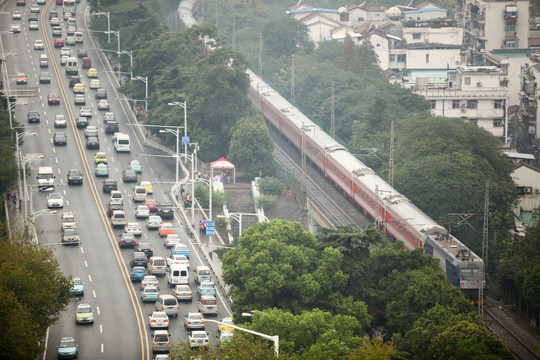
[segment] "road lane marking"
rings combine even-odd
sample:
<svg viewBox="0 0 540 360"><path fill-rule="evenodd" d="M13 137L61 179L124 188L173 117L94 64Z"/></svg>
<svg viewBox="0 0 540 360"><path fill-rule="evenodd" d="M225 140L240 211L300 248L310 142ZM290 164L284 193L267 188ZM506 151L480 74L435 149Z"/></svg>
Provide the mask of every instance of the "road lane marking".
<svg viewBox="0 0 540 360"><path fill-rule="evenodd" d="M92 282L92 278L90 274L88 276L90 282Z"/></svg>
<svg viewBox="0 0 540 360"><path fill-rule="evenodd" d="M84 261L85 267L88 267L87 261L86 260Z"/></svg>
<svg viewBox="0 0 540 360"><path fill-rule="evenodd" d="M93 297L96 298L96 294L95 290L92 290L93 294Z"/></svg>

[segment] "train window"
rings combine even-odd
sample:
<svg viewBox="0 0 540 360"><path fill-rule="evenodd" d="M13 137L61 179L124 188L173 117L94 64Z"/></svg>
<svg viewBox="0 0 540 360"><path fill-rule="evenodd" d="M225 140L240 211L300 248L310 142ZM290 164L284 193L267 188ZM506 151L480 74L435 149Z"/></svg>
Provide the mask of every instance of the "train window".
<svg viewBox="0 0 540 360"><path fill-rule="evenodd" d="M462 268L460 272L461 274L461 279L464 280L471 280L478 279L479 277L479 272L477 268Z"/></svg>

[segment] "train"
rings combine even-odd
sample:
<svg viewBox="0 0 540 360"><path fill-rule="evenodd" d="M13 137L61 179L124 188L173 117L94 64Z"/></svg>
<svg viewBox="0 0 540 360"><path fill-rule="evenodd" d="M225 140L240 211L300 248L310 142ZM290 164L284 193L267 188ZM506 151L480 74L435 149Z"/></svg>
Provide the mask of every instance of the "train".
<svg viewBox="0 0 540 360"><path fill-rule="evenodd" d="M331 181L352 201L362 208L364 212L373 218L387 233L410 249L423 247L426 253L437 259L449 283L461 289L466 297L472 299L477 298L480 285L485 289L484 261L476 254L412 203L407 197L400 193L352 154L348 149L334 139L271 87L260 77L248 69L247 74L250 80L249 96L258 112L283 136L301 152ZM192 13L197 0L182 0L179 8L179 17L188 27L196 23Z"/></svg>

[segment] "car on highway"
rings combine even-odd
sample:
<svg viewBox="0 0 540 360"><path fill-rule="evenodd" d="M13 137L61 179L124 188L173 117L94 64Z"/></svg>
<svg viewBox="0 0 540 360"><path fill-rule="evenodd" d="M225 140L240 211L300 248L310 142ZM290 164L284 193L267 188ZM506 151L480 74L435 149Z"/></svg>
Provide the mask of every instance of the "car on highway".
<svg viewBox="0 0 540 360"><path fill-rule="evenodd" d="M76 44L76 42L73 36L67 36L65 40L65 44L69 46L75 46ZM67 33L68 35L72 35L74 32L73 28L68 27Z"/></svg>
<svg viewBox="0 0 540 360"><path fill-rule="evenodd" d="M54 26L52 29L52 33L53 37L61 38L63 34L62 35L62 30L60 26ZM54 43L55 47L60 47L65 45L65 42L61 39L56 39ZM60 41L57 46L56 41L57 40L61 40L61 44Z"/></svg>
<svg viewBox="0 0 540 360"><path fill-rule="evenodd" d="M53 134L53 144L57 146L63 145L67 145L67 135L63 132L57 132Z"/></svg>
<svg viewBox="0 0 540 360"><path fill-rule="evenodd" d="M209 341L208 334L204 331L199 331L192 331L188 336L188 340L190 348L209 346Z"/></svg>
<svg viewBox="0 0 540 360"><path fill-rule="evenodd" d="M115 132L119 132L119 125L117 121L113 120L104 120L105 126L105 133L108 134L114 134Z"/></svg>
<svg viewBox="0 0 540 360"><path fill-rule="evenodd" d="M12 20L20 20L22 19L22 15L20 11L16 10L12 12Z"/></svg>
<svg viewBox="0 0 540 360"><path fill-rule="evenodd" d="M116 121L116 118L114 113L110 112L106 112L103 116L103 120L106 121Z"/></svg>
<svg viewBox="0 0 540 360"><path fill-rule="evenodd" d="M76 94L74 98L74 104L77 105L86 105L86 99L84 94Z"/></svg>
<svg viewBox="0 0 540 360"><path fill-rule="evenodd" d="M133 161L132 159L128 165L127 169L132 169L135 173L140 174L142 173L142 165L139 160L134 159Z"/></svg>
<svg viewBox="0 0 540 360"><path fill-rule="evenodd" d="M54 10L51 10L49 13L49 20L50 20L55 17L58 18L58 11ZM57 0L57 2L59 1L61 0Z"/></svg>
<svg viewBox="0 0 540 360"><path fill-rule="evenodd" d="M76 84L81 83L81 79L79 75L71 75L69 78L69 87L72 88L76 85Z"/></svg>
<svg viewBox="0 0 540 360"><path fill-rule="evenodd" d="M144 202L146 199L147 193L145 188L141 186L135 186L133 193L133 201L136 202Z"/></svg>
<svg viewBox="0 0 540 360"><path fill-rule="evenodd" d="M47 97L48 105L60 105L60 96L56 93L49 93Z"/></svg>
<svg viewBox="0 0 540 360"><path fill-rule="evenodd" d="M36 111L30 111L29 113L28 111L27 118L29 123L40 123L40 113Z"/></svg>
<svg viewBox="0 0 540 360"><path fill-rule="evenodd" d="M49 19L50 25L51 27L60 26L60 19L58 17L54 17L54 16Z"/></svg>
<svg viewBox="0 0 540 360"><path fill-rule="evenodd" d="M167 263L167 270L170 270L172 266L179 265L183 265L187 267L189 270L190 263L189 259L184 255L180 254L175 254L173 255L172 255L166 259Z"/></svg>
<svg viewBox="0 0 540 360"><path fill-rule="evenodd" d="M141 287L141 298L143 302L155 302L157 299L159 295L159 291L157 287L151 286L147 286L145 287Z"/></svg>
<svg viewBox="0 0 540 360"><path fill-rule="evenodd" d="M174 218L174 208L172 204L161 204L157 212L157 216L158 215L163 219L170 219Z"/></svg>
<svg viewBox="0 0 540 360"><path fill-rule="evenodd" d="M61 221L61 229L64 229L68 227L76 227L75 218L72 212L63 212L61 216L60 223Z"/></svg>
<svg viewBox="0 0 540 360"><path fill-rule="evenodd" d="M41 84L45 84L45 83L49 84L51 81L51 77L49 73L47 72L40 72L39 79L39 83Z"/></svg>
<svg viewBox="0 0 540 360"><path fill-rule="evenodd" d="M200 313L189 313L184 316L184 328L189 331L189 330L198 329L204 329L205 327L205 321L202 314Z"/></svg>
<svg viewBox="0 0 540 360"><path fill-rule="evenodd" d="M56 115L54 121L54 127L57 128L66 128L67 126L67 121L64 115Z"/></svg>
<svg viewBox="0 0 540 360"><path fill-rule="evenodd" d="M93 117L92 116L92 108L83 106L79 111L79 116L89 118Z"/></svg>
<svg viewBox="0 0 540 360"><path fill-rule="evenodd" d="M71 48L67 47L66 48L65 46L61 48L60 52L60 56L71 56Z"/></svg>
<svg viewBox="0 0 540 360"><path fill-rule="evenodd" d="M142 229L141 225L137 222L129 222L125 225L124 230L124 232L132 234L136 236L141 236L142 234Z"/></svg>
<svg viewBox="0 0 540 360"><path fill-rule="evenodd" d="M57 351L57 355L58 359L62 359L77 358L78 354L78 345L73 337L62 337L57 346L56 345Z"/></svg>
<svg viewBox="0 0 540 360"><path fill-rule="evenodd" d="M85 304L79 304L76 309L75 314L75 321L77 324L81 324L94 323L94 312L92 308L89 304L83 303Z"/></svg>
<svg viewBox="0 0 540 360"><path fill-rule="evenodd" d="M99 138L96 136L89 136L86 141L86 148L89 149L93 149L98 150L100 149L100 145ZM105 175L100 175L103 176L108 176L108 166L107 169L107 174Z"/></svg>
<svg viewBox="0 0 540 360"><path fill-rule="evenodd" d="M65 43L63 39L61 38L56 38L54 41L54 47L57 48L63 48L65 45ZM61 52L60 54L61 58L63 56ZM61 35L61 31L60 29L60 33ZM66 55L69 56L69 55L70 54Z"/></svg>
<svg viewBox="0 0 540 360"><path fill-rule="evenodd" d="M170 234L175 234L175 230L173 224L169 222L163 222L159 229L159 235L162 237L164 237Z"/></svg>
<svg viewBox="0 0 540 360"><path fill-rule="evenodd" d="M195 269L195 281L198 285L199 284L205 281L211 281L211 274L210 269L206 266L200 265L202 266L197 266Z"/></svg>
<svg viewBox="0 0 540 360"><path fill-rule="evenodd" d="M149 324L151 329L160 328L168 328L169 326L169 319L168 315L164 312L160 311L153 311L149 316Z"/></svg>
<svg viewBox="0 0 540 360"><path fill-rule="evenodd" d="M112 191L110 194L110 202L113 203L119 203L123 204L123 196L121 192L122 191Z"/></svg>
<svg viewBox="0 0 540 360"><path fill-rule="evenodd" d="M34 50L44 50L44 44L43 40L39 39L36 39L34 42L33 46Z"/></svg>
<svg viewBox="0 0 540 360"><path fill-rule="evenodd" d="M107 164L100 163L95 166L95 174L96 176L105 177L109 176L109 168ZM98 149L99 147L99 139L98 141ZM90 137L89 140L90 142Z"/></svg>
<svg viewBox="0 0 540 360"><path fill-rule="evenodd" d="M89 125L88 118L84 117L83 117L78 117L76 121L76 127L79 128L84 128Z"/></svg>
<svg viewBox="0 0 540 360"><path fill-rule="evenodd" d="M171 295L175 296L176 297L178 301L192 301L193 297L193 293L189 285L182 284L184 285L176 285L172 288L170 290Z"/></svg>
<svg viewBox="0 0 540 360"><path fill-rule="evenodd" d="M110 109L109 103L107 99L100 99L97 106L99 111L106 111Z"/></svg>
<svg viewBox="0 0 540 360"><path fill-rule="evenodd" d="M90 68L87 72L87 77L90 78L97 78L98 76L98 74L97 69L93 68Z"/></svg>
<svg viewBox="0 0 540 360"><path fill-rule="evenodd" d="M113 227L126 226L127 222L126 216L123 210L114 210L111 216L111 223ZM135 246L137 242L133 242L132 237L133 239L135 238L133 234L122 233L121 238L121 242L125 245L129 243L131 245Z"/></svg>
<svg viewBox="0 0 540 360"><path fill-rule="evenodd" d="M131 281L140 281L146 276L147 272L146 268L142 266L136 266L132 268L130 272Z"/></svg>
<svg viewBox="0 0 540 360"><path fill-rule="evenodd" d="M224 324L218 324L218 332L220 333L225 332L229 333L233 333L235 329L232 327L227 325L235 325L232 319L232 317L226 317L220 320L220 322Z"/></svg>
<svg viewBox="0 0 540 360"><path fill-rule="evenodd" d="M49 59L47 55L48 54L40 54L39 60L40 68L48 68L49 64Z"/></svg>
<svg viewBox="0 0 540 360"><path fill-rule="evenodd" d="M99 152L95 154L94 159L94 163L97 164L102 163L107 164L108 162L108 158L106 153L104 152Z"/></svg>
<svg viewBox="0 0 540 360"><path fill-rule="evenodd" d="M33 4L32 6L31 4L30 11L32 13L38 13L40 12L40 8L37 4Z"/></svg>
<svg viewBox="0 0 540 360"><path fill-rule="evenodd" d="M76 94L84 94L85 92L85 88L83 84L82 83L78 83L73 86L73 92Z"/></svg>
<svg viewBox="0 0 540 360"><path fill-rule="evenodd" d="M107 99L107 92L106 90L102 88L98 88L95 94L95 98L98 99Z"/></svg>
<svg viewBox="0 0 540 360"><path fill-rule="evenodd" d="M197 285L197 294L200 298L203 295L211 295L216 296L216 291L215 284L212 282L208 281L204 281Z"/></svg>
<svg viewBox="0 0 540 360"><path fill-rule="evenodd" d="M212 295L200 295L197 303L199 312L206 316L217 316L218 314L218 303L216 298Z"/></svg>
<svg viewBox="0 0 540 360"><path fill-rule="evenodd" d="M105 193L109 193L112 191L116 191L118 188L118 181L113 179L107 179L103 181L102 190Z"/></svg>
<svg viewBox="0 0 540 360"><path fill-rule="evenodd" d="M16 74L16 83L19 84L27 84L28 82L28 78L26 74L27 73L21 72Z"/></svg>
<svg viewBox="0 0 540 360"><path fill-rule="evenodd" d="M148 208L148 217L146 226L148 230L159 229L159 228L163 222L160 216L155 215L151 215L150 217L150 212Z"/></svg>
<svg viewBox="0 0 540 360"><path fill-rule="evenodd" d="M144 252L147 256L149 260L153 255L153 249L151 244L149 243L144 242L138 244L137 251L142 252Z"/></svg>
<svg viewBox="0 0 540 360"><path fill-rule="evenodd" d="M152 351L154 354L159 353L168 353L170 350L171 345L170 340L170 338L167 330L156 330L153 335L152 338Z"/></svg>
<svg viewBox="0 0 540 360"><path fill-rule="evenodd" d="M31 20L33 21L29 21L29 25L28 26L29 30L31 30L35 31L39 30L39 26L37 21Z"/></svg>
<svg viewBox="0 0 540 360"><path fill-rule="evenodd" d="M150 211L147 206L142 205L138 205L135 212L135 215L137 219L148 218L150 215Z"/></svg>
<svg viewBox="0 0 540 360"><path fill-rule="evenodd" d="M158 288L159 288L159 282L156 276L152 275L147 275L142 279L141 283L141 287L152 286Z"/></svg>
<svg viewBox="0 0 540 360"><path fill-rule="evenodd" d="M127 169L129 170L123 170L122 173L122 178L123 182L137 182L137 175L133 170Z"/></svg>
<svg viewBox="0 0 540 360"><path fill-rule="evenodd" d="M174 296L167 294L163 294L158 297L154 307L156 311L165 311L169 316L173 316L177 317L178 315L179 305L177 300Z"/></svg>
<svg viewBox="0 0 540 360"><path fill-rule="evenodd" d="M74 34L74 38L76 43L83 43L84 39L83 33L81 32L75 32Z"/></svg>
<svg viewBox="0 0 540 360"><path fill-rule="evenodd" d="M96 126L87 126L84 131L84 135L85 137L96 136L97 138L98 134L98 130Z"/></svg>
<svg viewBox="0 0 540 360"><path fill-rule="evenodd" d="M73 286L71 287L70 291L73 296L83 296L84 294L84 284L82 280L78 277L73 277L72 282L73 282Z"/></svg>
<svg viewBox="0 0 540 360"><path fill-rule="evenodd" d="M85 49L79 49L77 53L77 57L80 58L88 57L88 51Z"/></svg>
<svg viewBox="0 0 540 360"><path fill-rule="evenodd" d="M181 239L179 235L177 234L167 234L163 239L165 248L172 248L177 245L181 243Z"/></svg>
<svg viewBox="0 0 540 360"><path fill-rule="evenodd" d="M134 235L133 234L125 233L121 233L119 237L119 246L122 247L134 247L137 245L137 241ZM117 211L119 210L114 210ZM114 211L113 214L114 216Z"/></svg>
<svg viewBox="0 0 540 360"><path fill-rule="evenodd" d="M151 182L147 180L143 180L145 181L141 181L140 186L142 186L146 188L147 194L153 194L153 186ZM155 211L157 210L153 210L151 211Z"/></svg>
<svg viewBox="0 0 540 360"><path fill-rule="evenodd" d="M171 255L183 255L187 257L189 259L190 252L189 249L186 244L182 243L177 243L179 244L175 244L174 247L171 248ZM167 238L170 236L172 235L168 235Z"/></svg>
<svg viewBox="0 0 540 360"><path fill-rule="evenodd" d="M62 55L60 59L60 64L61 66L65 66L66 65L69 58L70 57L66 55Z"/></svg>
<svg viewBox="0 0 540 360"><path fill-rule="evenodd" d="M92 64L91 59L88 57L84 57L83 59L82 57L81 65L83 69L91 68Z"/></svg>
<svg viewBox="0 0 540 360"><path fill-rule="evenodd" d="M101 84L99 79L92 79L89 84L90 89L97 89L101 87Z"/></svg>
<svg viewBox="0 0 540 360"><path fill-rule="evenodd" d="M16 0L16 6L26 6L26 0Z"/></svg>
<svg viewBox="0 0 540 360"><path fill-rule="evenodd" d="M130 265L131 267L138 266L142 266L147 267L148 262L148 258L144 252L134 251L131 256Z"/></svg>
<svg viewBox="0 0 540 360"><path fill-rule="evenodd" d="M67 175L68 185L78 184L82 185L83 183L83 178L84 174L78 169L69 169Z"/></svg>
<svg viewBox="0 0 540 360"><path fill-rule="evenodd" d="M15 33L20 33L21 31L21 25L19 24L11 24L10 27L10 32Z"/></svg>
<svg viewBox="0 0 540 360"><path fill-rule="evenodd" d="M119 203L113 203L109 202L107 208L108 208L107 213L107 214L110 218L114 212L114 211L119 210L123 210L123 204Z"/></svg>
<svg viewBox="0 0 540 360"><path fill-rule="evenodd" d="M80 235L76 227L74 226L72 227L67 227L62 229L61 232L61 243L65 245L78 245L80 242Z"/></svg>

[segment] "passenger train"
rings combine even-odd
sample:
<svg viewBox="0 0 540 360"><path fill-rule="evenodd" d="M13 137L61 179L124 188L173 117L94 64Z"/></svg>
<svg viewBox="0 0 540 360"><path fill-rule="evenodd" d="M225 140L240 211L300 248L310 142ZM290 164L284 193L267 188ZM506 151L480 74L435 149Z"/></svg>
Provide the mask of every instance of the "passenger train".
<svg viewBox="0 0 540 360"><path fill-rule="evenodd" d="M279 133L290 141L299 151L303 151L313 164L330 180L377 222L382 225L383 229L409 248L424 247L425 252L437 258L450 283L460 288L469 299L477 297L480 282L485 288L485 280L480 281L481 271L484 267L483 260L440 225L433 220L368 167L296 108L252 71L247 70L251 85L249 95L254 105L270 124L276 128ZM196 0L183 0L179 8L179 17L187 26L196 23L191 13Z"/></svg>

